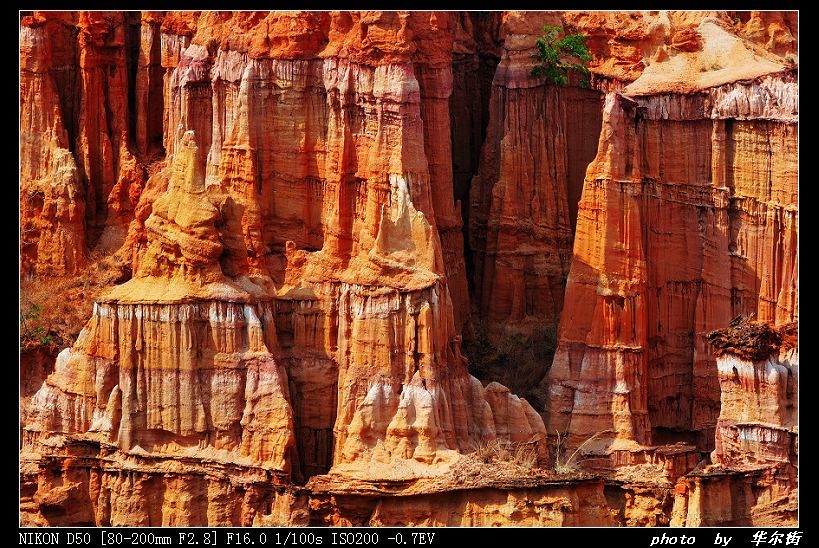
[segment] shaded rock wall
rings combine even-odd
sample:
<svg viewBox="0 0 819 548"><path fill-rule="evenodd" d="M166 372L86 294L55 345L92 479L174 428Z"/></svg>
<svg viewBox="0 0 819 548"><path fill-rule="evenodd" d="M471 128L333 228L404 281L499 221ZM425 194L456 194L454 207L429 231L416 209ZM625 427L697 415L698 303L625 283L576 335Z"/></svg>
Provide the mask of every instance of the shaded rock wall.
<svg viewBox="0 0 819 548"><path fill-rule="evenodd" d="M492 339L496 339L505 331L529 332L535 327L557 323L563 304L563 293L570 263L577 208L586 167L594 157L601 124L601 97L598 92L574 87L562 89L531 77L532 54L539 29L545 24L561 24L557 15L537 14L522 21L519 17L505 21L501 31L506 38L502 45L500 62L494 76L489 103L490 115L478 172L470 187L469 233L473 267L474 297L480 317Z"/></svg>

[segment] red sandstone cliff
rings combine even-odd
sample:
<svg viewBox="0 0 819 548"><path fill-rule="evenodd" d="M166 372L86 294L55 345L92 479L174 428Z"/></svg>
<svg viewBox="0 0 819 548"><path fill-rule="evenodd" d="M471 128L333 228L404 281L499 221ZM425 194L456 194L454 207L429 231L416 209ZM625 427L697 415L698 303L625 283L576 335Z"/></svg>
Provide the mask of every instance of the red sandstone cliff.
<svg viewBox="0 0 819 548"><path fill-rule="evenodd" d="M547 85L542 80L530 77L535 42L545 24L562 24L560 14L508 14L501 28L503 43L500 62L494 76L489 104L490 115L478 173L472 183L470 211L470 243L474 256L474 286L479 315L491 335L497 338L503 330L528 332L536 325L556 324L563 304L564 283L569 269L576 211L585 167L594 156L600 128L600 92L573 87L565 88Z"/></svg>
<svg viewBox="0 0 819 548"><path fill-rule="evenodd" d="M99 298L92 318L73 347L60 353L55 371L34 396L24 419L27 449L42 456L54 436L113 446L127 454L177 458L208 455L219 463L263 468L286 482L332 470L350 477L407 479L446 471L462 454L493 440L529 444L536 457L546 461L545 430L537 411L499 385L486 387L469 375L459 349L450 279L463 315L467 296L462 256L461 219L453 201L448 102L451 91L451 25L458 23L445 14L325 14L318 17L272 13L266 16L212 14L167 17L160 28L183 25L181 34L159 32L150 16L142 18L141 52L155 52L157 39L162 50L165 165L149 179L123 250L130 253L134 277ZM153 108L137 109L139 151L156 145L157 120L139 115ZM145 60L136 66L141 100L150 101L158 73ZM295 23L315 30L315 40L295 44L278 33ZM105 188L106 172L88 171Z"/></svg>
<svg viewBox="0 0 819 548"><path fill-rule="evenodd" d="M694 96L668 94L629 97L615 91L608 93L598 155L589 168L580 207L572 266L567 286L558 348L550 376L550 430L567 430L577 440L605 430L617 438L650 445L655 437L659 441L691 441L709 449L720 401L714 362L704 335L741 313L754 312L761 321L792 322L798 313L797 285L796 86L792 76L785 74L713 88ZM681 156L664 153L665 142L686 153ZM685 438L686 432L698 433L696 438Z"/></svg>
<svg viewBox="0 0 819 548"><path fill-rule="evenodd" d="M420 12L150 12L123 14L82 12L25 15L21 22L21 272L42 278L87 273L94 252L112 254L125 273L97 299L91 319L41 384L20 395L24 436L21 510L25 523L121 525L420 524L639 525L727 523L774 510L735 509L715 518L679 494L702 451L718 445L714 458L745 462L774 449L733 450L738 424L761 422L722 381L705 335L747 310L779 325L798 319L795 19L787 14L705 12L464 14ZM547 401L537 409L498 383L483 383L470 374L460 346L479 326L494 344L513 333L530 334L561 319L554 364L538 363ZM531 77L533 46L546 23L589 35L593 89L557 88ZM537 471L596 434L579 465L607 476L607 485L588 476ZM473 466L488 445L504 456L495 476ZM546 433L567 433L567 445L550 454ZM552 507L547 513L516 515L518 503ZM377 511L357 496L368 489L380 497ZM516 446L528 467L504 461ZM127 479L111 471L127 467L135 472ZM59 475L44 464L61 462ZM609 507L621 495L630 504Z"/></svg>

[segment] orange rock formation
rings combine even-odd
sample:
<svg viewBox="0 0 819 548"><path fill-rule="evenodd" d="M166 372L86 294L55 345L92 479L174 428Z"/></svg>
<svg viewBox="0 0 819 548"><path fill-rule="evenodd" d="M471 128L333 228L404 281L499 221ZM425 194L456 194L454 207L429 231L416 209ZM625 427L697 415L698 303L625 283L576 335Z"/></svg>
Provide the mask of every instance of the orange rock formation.
<svg viewBox="0 0 819 548"><path fill-rule="evenodd" d="M751 311L760 319L773 322L793 322L797 313L797 197L795 83L787 74L713 88L695 96L670 95L626 96L613 90L607 96L598 156L590 165L580 205L573 260L566 291L559 345L550 376L549 430L568 431L574 445L598 431L610 432L610 438L650 445L654 441L693 441L710 450L719 404L719 390L714 361L704 337L709 330L727 325L734 316ZM672 155L663 152L667 142L686 154ZM684 438L692 431L698 438Z"/></svg>
<svg viewBox="0 0 819 548"><path fill-rule="evenodd" d="M672 524L694 526L731 522L741 525L774 526L797 525L798 429L798 353L795 325L778 330L765 324L751 323L714 332L710 337L719 355L717 362L721 392L721 408L716 430L715 449L711 456L712 465L681 479L676 487Z"/></svg>
<svg viewBox="0 0 819 548"><path fill-rule="evenodd" d="M38 354L21 361L32 380L22 384L21 515L31 525L683 525L787 522L794 499L793 357L738 364L713 355L705 335L746 311L777 325L798 320L796 19L792 14L722 12L528 13L376 12L257 12L29 13L21 19L21 273L42 277L80 274L97 254L115 254L132 272L96 299L93 314L72 347L61 350L52 371ZM559 345L545 384L546 409L537 409L499 383L484 383L471 375L460 345L479 326L495 341L559 321ZM547 23L590 36L592 89L560 88L531 77L533 46ZM785 503L720 509L703 508L697 495L769 478L778 465L791 476L770 496ZM771 378L764 413L750 410L747 373L759 370ZM590 438L577 465L596 474L543 470ZM486 447L528 463L475 464ZM702 476L691 472L716 440L715 467ZM547 434L566 433L567 444L550 452ZM766 467L740 466L762 458ZM729 376L741 369L739 387Z"/></svg>
<svg viewBox="0 0 819 548"><path fill-rule="evenodd" d="M501 36L505 38L499 64L495 73L489 105L490 115L478 173L472 183L470 211L470 237L474 260L474 288L480 316L491 336L498 336L502 330L527 332L537 325L556 324L563 305L563 291L570 264L574 227L585 167L594 157L601 121L599 92L576 87L564 88L548 86L530 76L533 46L545 24L562 24L559 14L508 14L501 28Z"/></svg>

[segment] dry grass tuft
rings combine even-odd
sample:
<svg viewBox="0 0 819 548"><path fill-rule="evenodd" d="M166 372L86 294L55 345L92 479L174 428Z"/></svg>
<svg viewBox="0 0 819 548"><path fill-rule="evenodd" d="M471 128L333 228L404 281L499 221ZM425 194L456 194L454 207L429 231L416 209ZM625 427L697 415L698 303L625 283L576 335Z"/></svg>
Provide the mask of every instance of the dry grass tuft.
<svg viewBox="0 0 819 548"><path fill-rule="evenodd" d="M561 455L564 451L563 445L565 444L567 438L566 434L561 435L561 432L556 432L557 436L556 447L554 452L555 456L555 461L554 470L559 474L572 474L580 471L575 460L585 446L600 436L604 432L600 431L585 440L565 461L561 461Z"/></svg>
<svg viewBox="0 0 819 548"><path fill-rule="evenodd" d="M537 461L536 442L520 443L522 442L506 442L496 439L491 441L478 443L472 455L481 462L488 464L509 463L527 469L532 469L536 467Z"/></svg>

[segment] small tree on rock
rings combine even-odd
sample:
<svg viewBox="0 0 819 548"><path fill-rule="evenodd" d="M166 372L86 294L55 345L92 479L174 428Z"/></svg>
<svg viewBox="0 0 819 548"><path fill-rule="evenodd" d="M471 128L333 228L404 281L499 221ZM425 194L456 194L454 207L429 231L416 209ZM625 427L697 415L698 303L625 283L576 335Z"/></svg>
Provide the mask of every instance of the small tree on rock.
<svg viewBox="0 0 819 548"><path fill-rule="evenodd" d="M546 25L544 29L544 36L536 41L537 53L532 57L541 63L531 70L531 76L539 78L544 77L555 85L567 86L569 82L569 71L575 71L582 75L580 87L589 87L590 72L586 65L593 59L586 44L588 36L577 34L564 35L563 39L558 39L559 35L563 33L563 29L559 27Z"/></svg>

